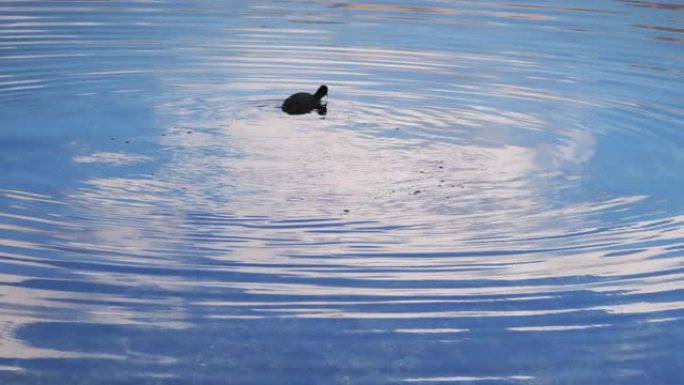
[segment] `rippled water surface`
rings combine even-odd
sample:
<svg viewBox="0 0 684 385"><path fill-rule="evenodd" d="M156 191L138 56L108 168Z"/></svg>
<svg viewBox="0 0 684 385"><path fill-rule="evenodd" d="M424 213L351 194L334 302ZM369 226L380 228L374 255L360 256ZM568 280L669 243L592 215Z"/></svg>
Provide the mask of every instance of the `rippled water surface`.
<svg viewBox="0 0 684 385"><path fill-rule="evenodd" d="M0 384L29 384L668 384L684 384L684 10L681 2L622 1L508 2L480 1L192 1L1 1L0 6ZM294 91L314 92L321 83L330 87L328 115L287 116L278 107Z"/></svg>

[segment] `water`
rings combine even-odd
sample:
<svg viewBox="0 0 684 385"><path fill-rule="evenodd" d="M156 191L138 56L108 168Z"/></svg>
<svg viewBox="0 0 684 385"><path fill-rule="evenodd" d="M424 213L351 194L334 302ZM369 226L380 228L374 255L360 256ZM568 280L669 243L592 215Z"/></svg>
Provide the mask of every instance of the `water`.
<svg viewBox="0 0 684 385"><path fill-rule="evenodd" d="M363 3L322 1L72 2L1 1L0 11L0 384L29 384L668 384L684 383L684 64L683 5L665 1L478 2L448 1L394 3L381 0ZM296 91L314 92L321 83L330 87L328 115L287 116L278 109L282 99Z"/></svg>

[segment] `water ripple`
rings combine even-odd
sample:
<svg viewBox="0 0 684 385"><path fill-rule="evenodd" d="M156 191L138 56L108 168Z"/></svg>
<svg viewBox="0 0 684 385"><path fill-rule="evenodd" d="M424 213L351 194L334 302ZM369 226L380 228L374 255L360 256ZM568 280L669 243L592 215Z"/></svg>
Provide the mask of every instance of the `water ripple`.
<svg viewBox="0 0 684 385"><path fill-rule="evenodd" d="M0 383L113 383L272 383L532 383L673 384L681 382L680 326L684 319L684 183L681 28L680 5L669 2L627 1L558 4L477 2L233 2L229 5L203 0L191 7L153 0L121 3L0 1L0 338ZM284 97L297 90L312 92L322 83L330 86L327 115L286 116L278 109Z"/></svg>

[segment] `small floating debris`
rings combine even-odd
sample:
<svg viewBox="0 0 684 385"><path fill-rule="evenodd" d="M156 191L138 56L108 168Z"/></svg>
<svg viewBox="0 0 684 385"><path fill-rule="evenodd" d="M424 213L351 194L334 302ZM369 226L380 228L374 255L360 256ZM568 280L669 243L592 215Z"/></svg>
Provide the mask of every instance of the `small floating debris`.
<svg viewBox="0 0 684 385"><path fill-rule="evenodd" d="M348 213L351 211L348 209L344 209L343 211L344 213Z"/></svg>
<svg viewBox="0 0 684 385"><path fill-rule="evenodd" d="M413 193L413 195L416 195L421 193L423 191L419 190L415 190Z"/></svg>
<svg viewBox="0 0 684 385"><path fill-rule="evenodd" d="M126 140L125 143L128 144L131 142L128 140Z"/></svg>

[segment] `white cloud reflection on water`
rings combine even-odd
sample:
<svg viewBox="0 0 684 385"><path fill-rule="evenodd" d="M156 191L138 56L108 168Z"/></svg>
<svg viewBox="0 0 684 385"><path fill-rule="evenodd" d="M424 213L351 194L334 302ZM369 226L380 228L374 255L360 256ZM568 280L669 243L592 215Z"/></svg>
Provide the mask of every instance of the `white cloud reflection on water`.
<svg viewBox="0 0 684 385"><path fill-rule="evenodd" d="M548 196L580 186L583 168L596 152L596 136L582 126L554 127L536 115L486 108L448 108L449 96L426 108L412 105L410 101L427 99L420 95L405 94L392 106L387 99L402 94L385 90L367 91L372 82L346 83L332 89L330 113L324 120L316 116L289 117L276 110L279 100L267 95L238 100L224 96L235 90L292 89L306 80L306 76L296 82L263 76L264 66L276 70L287 53L275 47L244 46L244 57L229 57L225 67L237 62L244 79L226 84L185 83L181 92L208 93L213 96L160 105L159 114L175 113L179 119L160 141L168 158L152 176L133 179L92 178L74 199L93 203L92 209L107 208L108 214L93 212L93 218L134 214L136 223L124 233L108 230L97 232L96 240L140 250L164 250L151 244L165 241L164 237L136 236L136 227L174 229L173 238L211 250L211 259L244 263L229 268L233 271L314 278L413 281L477 280L495 276L497 280L594 275L604 277L672 270L680 261L676 258L652 258L666 251L666 247L651 246L614 260L604 259L608 247L630 247L634 234L674 243L680 234L655 228L647 235L639 223L606 230L591 214L621 210L649 197L627 196L589 202L577 202L558 207ZM319 54L332 54L340 61L288 60L293 64L313 67L358 64L352 68L362 74L376 67L415 71L400 64L414 53L381 49L360 51L319 48ZM206 287L231 287L252 292L314 294L315 286L248 282L223 284L206 280ZM540 90L495 84L501 97L573 104L574 100ZM558 131L547 140L516 144L518 133ZM439 289L445 295L495 293L502 289L495 286L473 291ZM308 265L321 262L310 254L345 266L341 269L309 269ZM443 73L449 74L448 57L433 57L431 63ZM276 224L282 220L311 220L311 226L292 227ZM201 213L209 222L188 224L187 213ZM337 287L333 290L354 295L368 292L364 288ZM600 283L615 291L626 288L626 282ZM507 61L503 58L473 56L464 60ZM547 290L589 289L585 283ZM355 98L370 96L382 101L375 106ZM513 291L532 295L542 288L534 286ZM573 233L596 229L597 235L572 237ZM119 205L128 201L141 211L133 212ZM490 91L471 88L466 93L490 95ZM427 295L420 287L399 292ZM254 225L242 226L240 220L255 217ZM534 62L512 62L515 66L534 67ZM395 61L390 67L366 64ZM373 295L389 295L387 289L377 289ZM590 101L577 101L578 106L593 107ZM109 206L109 196L116 196L120 202ZM436 255L440 252L457 252L454 256ZM637 289L648 280L638 279ZM172 90L179 79L168 82ZM662 290L677 289L671 283ZM503 256L495 250L511 253Z"/></svg>
<svg viewBox="0 0 684 385"><path fill-rule="evenodd" d="M128 165L150 161L153 158L141 155L122 153L101 152L98 152L87 155L74 156L73 160L78 163L94 163L109 164L117 166L124 165Z"/></svg>
<svg viewBox="0 0 684 385"><path fill-rule="evenodd" d="M429 281L478 280L494 278L499 282L547 277L556 278L579 276L614 277L618 279L589 283L518 286L481 285L474 288L380 288L259 282L227 282L202 279L203 289L237 289L253 294L325 296L339 295L391 297L400 296L429 296L434 297L560 293L578 290L613 293L634 294L682 289L681 277L665 273L651 278L626 278L636 273L664 272L678 268L682 258L654 258L683 236L681 230L667 232L647 222L632 224L580 238L565 253L562 249L540 252L532 245L565 233L569 229L545 227L551 218L571 217L573 229L585 228L583 215L610 210L639 202L643 197L626 198L543 211L544 197L538 186L521 183L503 194L497 189L469 191L471 203L461 208L464 213L443 212L426 191L418 200L411 192L416 183L435 177L432 159L422 159L455 147L447 145L405 150L400 139L379 139L332 127L314 131L309 125L326 123L316 117L284 120L277 115L260 122L239 122L209 134L193 134L191 141L172 136L178 154L154 176L166 182L125 179L120 180L94 179L78 200L97 204L87 207L96 229L102 219L128 216L125 235L110 228L97 237L105 245L149 254L137 262L143 262L173 248L177 241L211 250L212 260L239 262L226 268L215 267L211 270L309 278L340 278L360 280ZM612 306L578 309L540 309L530 312L438 312L379 313L342 311L334 300L327 309L265 307L266 315L211 313L210 319L281 317L334 318L513 317L595 310L613 313L643 313L680 309L682 304L670 303L660 307ZM463 151L478 154L458 157L461 166L484 187L527 177L539 167L529 149L507 150L462 146ZM492 241L476 242L483 233L453 219L462 215L466 222L488 220L491 215L503 215L489 230L501 235L500 245L516 252L511 255L486 254L492 250ZM616 259L606 259L605 244L628 246L637 236L652 245ZM195 284L174 278L164 279L157 276L155 285L181 291ZM356 220L376 222L380 229L369 234L356 232L346 222ZM280 219L311 218L310 227L292 228L278 223ZM173 237L161 232L156 239L141 234L158 226L180 230ZM186 222L189 211L203 213L209 221L205 224ZM382 230L382 219L407 226L405 230ZM127 274L120 278L129 285L148 279ZM374 244L376 249L356 253L349 246ZM328 223L340 232L327 235L317 226ZM387 194L388 186L403 189L403 198ZM105 274L89 277L100 282L119 281ZM475 213L477 199L490 200L487 207ZM242 238L240 243L222 242L221 237ZM230 157L215 149L230 145ZM427 176L414 174L417 168L431 170ZM520 233L539 240L516 240ZM297 258L313 251L319 258ZM345 216L339 208L351 207L353 212ZM547 162L545 166L564 166L563 162ZM683 220L671 217L673 229ZM207 230L216 238L201 240ZM148 194L165 196L161 199L146 199ZM468 256L468 252L485 251L484 255ZM188 263L167 258L174 265ZM312 268L322 262L335 265ZM530 198L520 200L521 190ZM515 212L532 214L505 216ZM427 219L437 226L426 227ZM403 257L409 251L415 258ZM447 251L459 251L450 257Z"/></svg>
<svg viewBox="0 0 684 385"><path fill-rule="evenodd" d="M504 66L512 72L541 67L534 61L508 53L493 55L365 47L334 47L333 34L301 33L297 30L247 28L241 44L216 45L226 51L184 49L198 66L157 74L168 88L155 108L159 117L177 117L175 126L163 127L166 137L144 138L160 145L159 154L96 152L71 158L78 164L142 166L152 159L162 159L152 175L146 171L89 177L58 204L68 206L70 216L62 221L5 213L2 218L59 226L66 221L77 226L44 233L51 241L2 240L13 252L2 255L49 263L38 251L57 245L56 253L85 265L57 269L79 272L63 281L108 284L122 292L88 292L89 286L63 291L9 285L1 288L5 306L27 306L12 314L15 327L40 321L63 321L63 315L74 311L86 322L179 329L191 326L191 304L204 308L206 319L285 318L409 319L503 317L526 317L531 321L548 315L593 312L612 314L660 313L684 308L680 301L642 302L629 295L682 290L681 257L658 258L682 240L682 218L664 213L656 220L637 218L609 225L598 214L615 213L651 198L645 194L558 201L557 192L580 189L585 168L597 153L597 133L571 119L558 126L549 114L523 110L527 101L592 109L603 105L532 87L512 86L500 80L501 71L479 71L480 66ZM333 76L330 114L323 120L316 116L288 117L276 110L282 96L309 83L315 87L322 76ZM580 290L618 296L621 304L547 309L526 303ZM447 297L464 296L480 305L488 302L480 296L498 296L509 308L422 312L408 304L449 303ZM296 299L241 303L204 301L204 294L232 292L231 288L247 296L320 296L324 302L305 303ZM331 298L341 295L353 297L345 304L358 305L354 297L376 297L370 304L388 305L397 297L430 297L404 303L406 309L390 311L354 310ZM6 357L52 357L55 352L4 343ZM318 44L252 44L285 33L302 35ZM419 381L528 380L528 376L505 377L435 377L407 379ZM423 282L471 281L477 287L426 287ZM202 77L202 68L215 76L240 74L226 84ZM136 299L141 288L155 289L166 295ZM231 280L234 274L261 274L260 280ZM29 227L11 225L4 229L17 234L32 233ZM26 276L9 274L3 282L21 285ZM513 100L517 107L486 104L491 99ZM521 15L497 11L494 17L516 19ZM194 292L199 296L195 302L175 297ZM433 76L423 88L413 77ZM252 314L230 312L238 306L248 307ZM305 283L279 283L276 279L300 279ZM618 250L630 252L610 259L607 255ZM515 294L524 305L535 309L518 309ZM546 277L559 280L551 283L533 282ZM565 326L580 330L597 324ZM412 284L393 288L387 282ZM11 340L15 328L2 335ZM578 277L591 277L588 281L571 281ZM558 82L577 81L569 76ZM287 57L297 51L304 57ZM453 75L459 82L446 82Z"/></svg>

